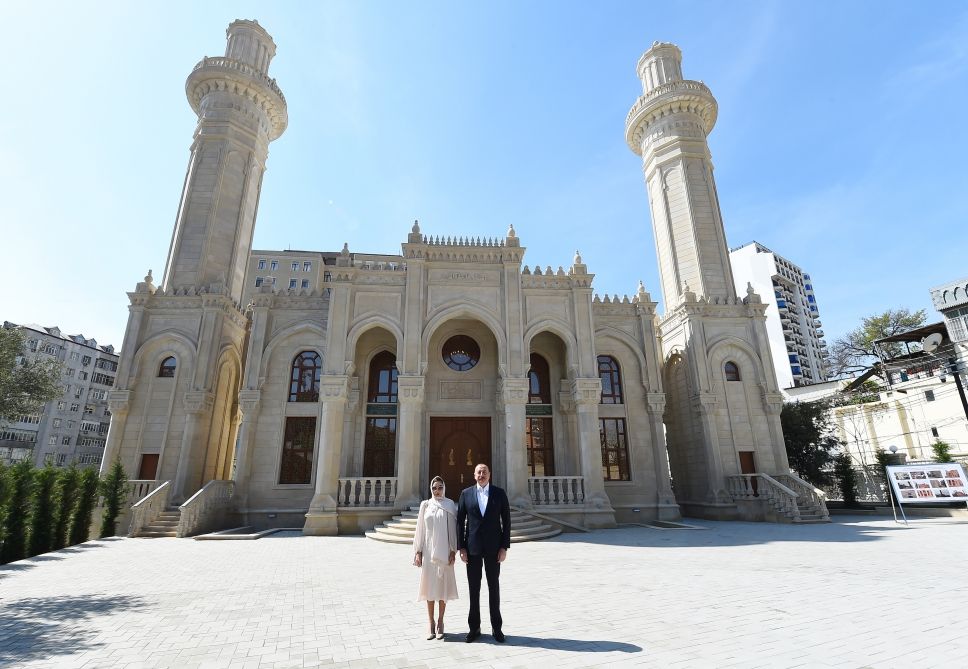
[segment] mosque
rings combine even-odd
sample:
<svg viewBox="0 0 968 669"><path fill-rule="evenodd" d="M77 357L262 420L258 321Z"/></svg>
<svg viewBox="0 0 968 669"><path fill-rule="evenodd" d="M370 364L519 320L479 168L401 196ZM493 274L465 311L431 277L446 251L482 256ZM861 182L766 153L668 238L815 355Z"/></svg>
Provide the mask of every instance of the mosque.
<svg viewBox="0 0 968 669"><path fill-rule="evenodd" d="M130 294L129 317L110 406L113 416L103 467L119 459L147 497L137 522L179 505L194 527L302 527L305 534L359 533L424 498L431 476L441 474L453 495L469 484L475 463L486 462L516 508L590 528L691 517L799 521L815 491L789 471L779 419L781 404L759 295L735 293L707 138L717 119L717 102L703 82L683 79L679 48L655 42L636 64L643 89L625 120L626 142L642 159L659 265L664 314L641 283L633 297L599 299L593 293L594 275L577 252L568 267L528 267L525 242L511 226L499 236L454 237L413 224L395 255L340 251L255 250L252 241L269 144L284 133L288 122L286 99L268 70L277 46L257 21L237 20L228 27L225 56L202 59L186 79L186 94L198 120L163 280L156 286L151 273Z"/></svg>

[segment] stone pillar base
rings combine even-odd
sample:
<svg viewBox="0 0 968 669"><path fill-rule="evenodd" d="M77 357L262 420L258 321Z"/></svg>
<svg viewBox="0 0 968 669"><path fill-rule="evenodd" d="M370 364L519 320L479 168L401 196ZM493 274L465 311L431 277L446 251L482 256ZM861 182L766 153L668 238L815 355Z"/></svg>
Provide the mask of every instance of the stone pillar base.
<svg viewBox="0 0 968 669"><path fill-rule="evenodd" d="M306 514L306 521L303 530L303 534L309 536L334 536L338 534L338 514L334 511L311 511Z"/></svg>
<svg viewBox="0 0 968 669"><path fill-rule="evenodd" d="M610 507L606 509L592 508L586 507L582 517L582 521L585 527L591 529L615 528L617 526L615 518L615 513Z"/></svg>

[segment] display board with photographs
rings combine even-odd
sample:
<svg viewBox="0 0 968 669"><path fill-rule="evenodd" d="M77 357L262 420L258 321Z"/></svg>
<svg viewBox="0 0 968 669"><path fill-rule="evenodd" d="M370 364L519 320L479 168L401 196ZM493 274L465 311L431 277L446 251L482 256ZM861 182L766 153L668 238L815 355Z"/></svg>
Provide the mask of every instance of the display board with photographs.
<svg viewBox="0 0 968 669"><path fill-rule="evenodd" d="M888 478L893 488L896 498L902 503L968 502L968 483L963 466L957 463L933 463L914 465L893 465L886 468Z"/></svg>

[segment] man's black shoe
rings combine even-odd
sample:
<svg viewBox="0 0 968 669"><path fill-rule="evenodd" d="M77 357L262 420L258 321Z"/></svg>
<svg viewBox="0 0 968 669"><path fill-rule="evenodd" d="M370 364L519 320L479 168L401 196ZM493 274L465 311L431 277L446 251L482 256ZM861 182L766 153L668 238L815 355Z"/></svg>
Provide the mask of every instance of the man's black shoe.
<svg viewBox="0 0 968 669"><path fill-rule="evenodd" d="M465 637L465 642L470 643L474 641L479 638L481 633L479 628L468 632Z"/></svg>
<svg viewBox="0 0 968 669"><path fill-rule="evenodd" d="M495 641L499 643L504 643L506 639L505 635L499 630L497 631L493 631L492 635Z"/></svg>

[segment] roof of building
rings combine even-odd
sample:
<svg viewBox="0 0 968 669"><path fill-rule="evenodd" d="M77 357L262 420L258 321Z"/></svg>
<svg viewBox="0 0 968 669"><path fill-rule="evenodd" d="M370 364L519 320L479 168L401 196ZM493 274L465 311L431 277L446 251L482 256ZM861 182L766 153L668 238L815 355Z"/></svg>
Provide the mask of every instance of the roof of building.
<svg viewBox="0 0 968 669"><path fill-rule="evenodd" d="M30 330L63 340L67 340L80 345L95 349L101 352L116 356L118 355L115 349L112 345L99 345L95 339L86 337L82 334L68 335L63 334L58 326L54 326L48 327L33 323L20 324L4 321L3 326L6 329L11 329L18 328Z"/></svg>

